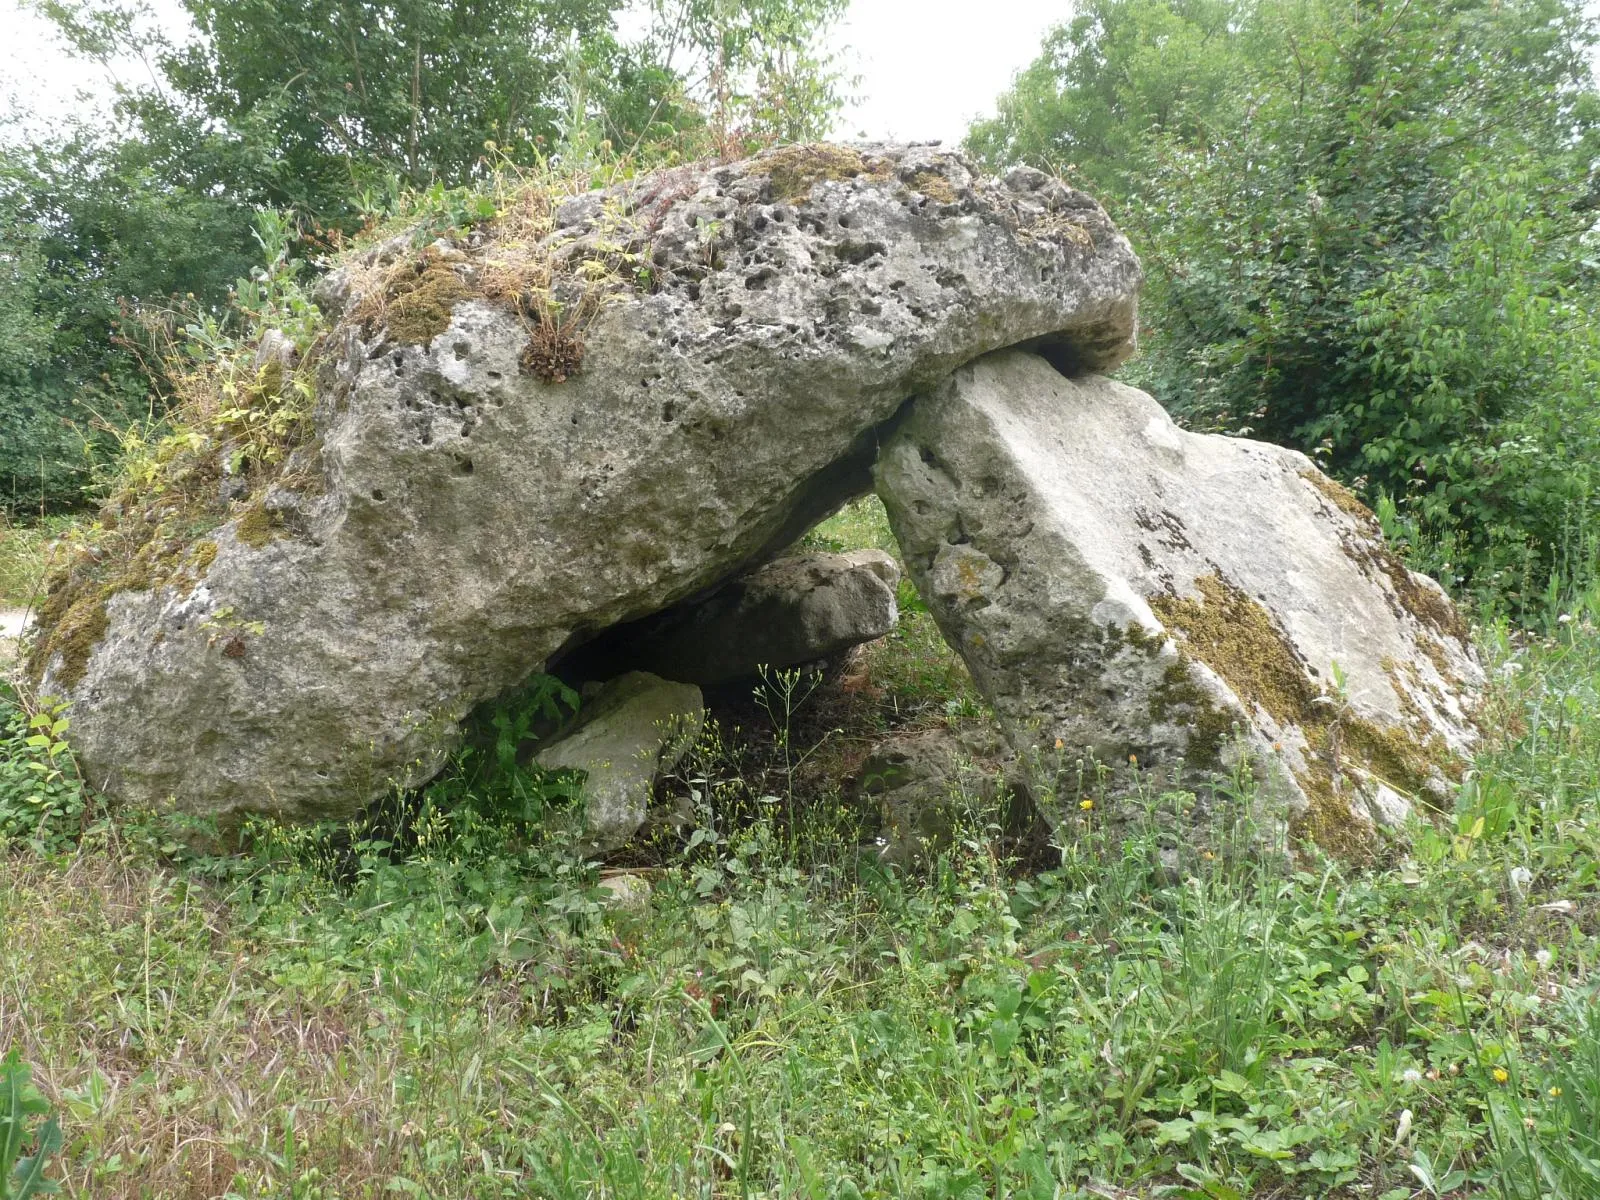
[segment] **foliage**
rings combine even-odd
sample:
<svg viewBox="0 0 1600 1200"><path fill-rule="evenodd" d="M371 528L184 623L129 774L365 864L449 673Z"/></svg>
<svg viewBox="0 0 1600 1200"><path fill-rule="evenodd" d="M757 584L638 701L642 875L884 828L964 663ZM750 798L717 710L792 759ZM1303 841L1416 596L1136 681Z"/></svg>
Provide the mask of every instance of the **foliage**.
<svg viewBox="0 0 1600 1200"><path fill-rule="evenodd" d="M70 846L82 831L87 809L84 788L65 738L70 722L63 706L46 706L30 714L7 684L0 682L0 855L14 844L24 844L42 851Z"/></svg>
<svg viewBox="0 0 1600 1200"><path fill-rule="evenodd" d="M27 1200L31 1197L52 1194L60 1189L43 1175L48 1158L60 1148L61 1134L58 1122L53 1116L35 1130L29 1130L35 1118L49 1111L49 1106L32 1085L30 1070L13 1046L0 1061L0 1200ZM33 1154L22 1156L31 1143Z"/></svg>
<svg viewBox="0 0 1600 1200"><path fill-rule="evenodd" d="M845 81L833 60L819 48L822 32L842 16L848 0L649 0L653 26L649 44L666 69L684 78L687 92L705 115L713 153L730 158L778 143L801 143L822 139L843 103Z"/></svg>
<svg viewBox="0 0 1600 1200"><path fill-rule="evenodd" d="M822 811L758 803L729 820L726 766L701 759L686 781L703 792L672 862L633 870L651 886L648 901L618 907L567 838L526 820L497 750L567 707L548 680L486 722L487 741L432 790L351 826L257 827L245 858L163 857L133 823L93 829L75 855L14 852L0 887L0 975L17 980L30 1005L0 1009L0 1039L21 1044L65 1114L62 1181L73 1195L128 1196L203 1187L205 1194L363 1196L521 1191L553 1196L700 1194L859 1196L1304 1195L1587 1197L1594 1106L1596 885L1600 880L1600 637L1595 596L1533 637L1492 629L1485 647L1497 680L1485 720L1505 735L1486 748L1450 822L1415 826L1389 862L1368 872L1253 853L1247 828L1198 828L1183 861L1163 857L1164 808L1186 797L1148 795L1121 820L1063 830L1058 867L1028 875L1004 860L981 801L958 841L915 874L889 870ZM778 768L813 752L817 727L797 723Z"/></svg>
<svg viewBox="0 0 1600 1200"><path fill-rule="evenodd" d="M124 298L195 294L215 298L247 263L236 209L226 200L189 191L182 182L155 179L140 145L78 128L56 143L26 147L0 145L0 267L8 285L0 302L0 429L0 508L55 510L80 503L96 466L116 449L109 431L148 411L147 384L136 357L113 339L124 315Z"/></svg>
<svg viewBox="0 0 1600 1200"><path fill-rule="evenodd" d="M1592 34L1579 6L1551 0L1375 6L1335 0L1293 6L1270 0L1228 5L1115 0L1097 5L1052 36L1045 55L1020 78L995 121L975 127L971 144L997 162L1019 158L1074 171L1115 208L1151 270L1145 319L1152 332L1136 376L1193 425L1261 436L1310 451L1374 502L1388 495L1422 565L1525 605L1524 574L1541 583L1575 559L1593 518L1588 469L1600 436L1588 399L1600 377L1592 283L1588 178L1600 108L1585 58Z"/></svg>
<svg viewBox="0 0 1600 1200"><path fill-rule="evenodd" d="M59 540L70 534L73 524L70 518L58 516L12 523L0 511L0 607L26 608L41 595Z"/></svg>

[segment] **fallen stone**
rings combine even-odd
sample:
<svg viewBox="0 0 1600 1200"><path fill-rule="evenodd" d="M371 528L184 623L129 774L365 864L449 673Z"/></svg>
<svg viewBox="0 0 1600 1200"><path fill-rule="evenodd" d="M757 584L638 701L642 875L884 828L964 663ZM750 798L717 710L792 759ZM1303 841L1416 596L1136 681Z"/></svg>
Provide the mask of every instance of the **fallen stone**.
<svg viewBox="0 0 1600 1200"><path fill-rule="evenodd" d="M684 603L658 616L610 631L597 646L587 647L567 670L582 678L601 677L630 666L671 679L711 686L757 676L763 668L784 669L831 659L852 647L885 636L895 628L898 618L895 590L901 576L897 562L886 552L868 549L843 554L815 553L777 559L729 582L701 601Z"/></svg>
<svg viewBox="0 0 1600 1200"><path fill-rule="evenodd" d="M602 873L598 881L602 904L615 911L637 914L648 912L654 888L648 878L637 872L615 871Z"/></svg>
<svg viewBox="0 0 1600 1200"><path fill-rule="evenodd" d="M573 726L557 735L537 752L534 762L549 771L582 771L583 833L594 850L611 850L627 842L646 818L654 784L663 773L671 770L692 746L702 730L705 712L699 689L693 685L670 682L644 672L631 672L607 683L583 704Z"/></svg>
<svg viewBox="0 0 1600 1200"><path fill-rule="evenodd" d="M998 814L1005 831L1014 836L1026 833L1034 815L1014 751L990 728L953 729L943 726L888 737L871 749L857 773L859 792L876 803L879 819L878 850L881 860L905 868L924 865L932 856L952 846L964 823L970 826Z"/></svg>
<svg viewBox="0 0 1600 1200"><path fill-rule="evenodd" d="M552 231L526 243L517 229L480 231L441 250L398 237L332 275L318 297L343 317L323 345L312 440L197 541L140 557L120 575L88 557L52 585L34 671L41 692L72 700L74 748L89 779L119 799L221 816L254 811L290 818L343 817L391 788L417 785L441 768L474 706L514 689L570 646L694 596L775 553L848 498L869 489L877 426L964 361L1019 342L1086 369L1109 369L1131 352L1140 266L1094 200L1034 170L986 180L961 155L929 147L786 147L741 163L677 168L560 205ZM516 272L529 260L560 277L544 306Z"/></svg>
<svg viewBox="0 0 1600 1200"><path fill-rule="evenodd" d="M1399 823L1416 803L1441 803L1475 742L1474 694L1483 679L1455 610L1438 585L1408 571L1387 551L1370 512L1299 453L1257 442L1184 432L1143 392L1094 375L1067 378L1038 356L1012 350L983 358L918 400L879 457L878 486L913 581L1041 786L1035 792L1059 822L1083 801L1113 815L1137 778L1199 789L1246 761L1260 782L1262 836L1287 831L1355 856L1371 846L1377 826Z"/></svg>

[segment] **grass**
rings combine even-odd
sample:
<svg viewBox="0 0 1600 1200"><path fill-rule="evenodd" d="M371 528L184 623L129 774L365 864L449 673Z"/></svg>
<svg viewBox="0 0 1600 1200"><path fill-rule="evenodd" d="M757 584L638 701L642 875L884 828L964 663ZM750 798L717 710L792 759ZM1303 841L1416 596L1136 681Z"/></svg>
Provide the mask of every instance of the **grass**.
<svg viewBox="0 0 1600 1200"><path fill-rule="evenodd" d="M959 839L916 873L884 868L871 842L872 818L838 781L837 747L890 728L982 719L954 663L911 602L901 638L872 648L847 699L838 682L751 704L767 722L717 720L669 797L683 816L633 868L649 899L612 904L597 869L541 830L539 781L495 770L493 753L470 749L453 775L349 827L256 828L245 854L201 858L155 817L103 813L76 783L58 725L10 721L0 746L0 1051L15 1047L60 1121L64 1141L49 1170L67 1195L90 1197L1098 1197L1591 1198L1599 1194L1600 950L1600 636L1592 603L1538 637L1492 627L1483 638L1496 678L1487 746L1449 824L1416 827L1383 865L1364 871L1253 854L1241 830L1196 830L1197 868L1178 874L1159 853L1157 809L1185 798L1151 794L1114 840L1088 818L1041 873L1008 860L993 814L975 799ZM821 527L812 544L874 544L882 517L866 502Z"/></svg>
<svg viewBox="0 0 1600 1200"><path fill-rule="evenodd" d="M68 534L78 521L70 517L47 517L26 523L13 523L0 514L0 607L26 608L36 603L42 595L44 579L48 573L52 546L60 538Z"/></svg>

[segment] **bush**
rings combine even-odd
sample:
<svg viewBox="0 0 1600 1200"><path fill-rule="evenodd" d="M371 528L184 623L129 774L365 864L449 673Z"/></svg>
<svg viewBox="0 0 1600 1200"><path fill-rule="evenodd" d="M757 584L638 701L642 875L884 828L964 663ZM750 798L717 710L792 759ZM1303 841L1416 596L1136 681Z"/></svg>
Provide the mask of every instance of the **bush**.
<svg viewBox="0 0 1600 1200"><path fill-rule="evenodd" d="M1106 199L1148 266L1144 350L1128 372L1193 427L1265 438L1306 450L1376 505L1385 499L1419 566L1517 607L1537 603L1550 577L1565 589L1591 569L1597 523L1591 466L1600 450L1600 419L1589 399L1600 384L1600 312L1595 303L1589 178L1600 105L1586 59L1593 29L1570 0L1458 0L1421 6L1326 0L1291 7L1271 0L1100 0L1061 31L970 142L996 165L1018 158L1065 170ZM1167 77L1173 62L1201 64L1175 82Z"/></svg>

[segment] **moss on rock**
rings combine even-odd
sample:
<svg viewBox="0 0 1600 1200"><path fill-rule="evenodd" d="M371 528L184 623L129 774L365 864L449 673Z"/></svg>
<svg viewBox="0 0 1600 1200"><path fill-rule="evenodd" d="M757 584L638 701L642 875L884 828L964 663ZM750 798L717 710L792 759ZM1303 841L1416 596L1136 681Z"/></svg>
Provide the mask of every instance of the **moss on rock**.
<svg viewBox="0 0 1600 1200"><path fill-rule="evenodd" d="M262 505L256 505L248 509L238 520L234 528L235 538L241 543L254 549L261 549L285 532L283 528Z"/></svg>
<svg viewBox="0 0 1600 1200"><path fill-rule="evenodd" d="M1369 857L1374 847L1373 827L1353 816L1346 776L1353 772L1413 798L1425 798L1427 782L1437 774L1459 776L1462 766L1439 739L1399 725L1381 725L1355 714L1345 700L1318 687L1292 643L1265 608L1217 574L1195 580L1200 598L1159 595L1149 603L1167 627L1179 635L1180 656L1203 664L1222 678L1246 706L1260 706L1282 730L1298 730L1307 744L1306 767L1294 774L1310 804L1291 831L1348 860ZM1183 682L1170 674L1158 695L1161 703L1193 703ZM1201 745L1219 745L1214 724L1196 724L1194 737ZM1188 681L1188 668L1179 665L1174 671Z"/></svg>
<svg viewBox="0 0 1600 1200"><path fill-rule="evenodd" d="M457 271L430 247L417 256L405 259L391 267L384 275L380 284L364 296L354 315L357 319L370 323L381 322L391 336L402 343L425 345L449 327L455 303L469 295L469 289Z"/></svg>
<svg viewBox="0 0 1600 1200"><path fill-rule="evenodd" d="M791 202L805 198L817 183L825 181L841 181L863 176L880 180L888 177L888 168L850 148L818 143L788 146L771 152L760 159L770 178L773 200Z"/></svg>

